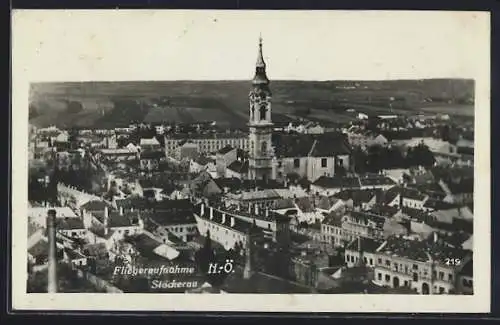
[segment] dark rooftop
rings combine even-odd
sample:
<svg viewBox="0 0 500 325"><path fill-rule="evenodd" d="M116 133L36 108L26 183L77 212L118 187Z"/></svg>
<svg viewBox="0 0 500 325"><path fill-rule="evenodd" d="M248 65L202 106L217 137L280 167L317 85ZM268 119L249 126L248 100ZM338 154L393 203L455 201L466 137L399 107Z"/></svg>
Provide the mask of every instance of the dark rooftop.
<svg viewBox="0 0 500 325"><path fill-rule="evenodd" d="M228 145L222 148L216 153L221 154L223 155L228 153L235 149L235 148L231 147L233 146Z"/></svg>
<svg viewBox="0 0 500 325"><path fill-rule="evenodd" d="M235 172L240 174L244 174L248 173L249 166L249 162L247 161L241 161L237 160L233 162L227 167L227 168Z"/></svg>
<svg viewBox="0 0 500 325"><path fill-rule="evenodd" d="M68 218L62 218L57 220L57 228L61 230L68 230L85 229L82 218L70 218L66 217Z"/></svg>
<svg viewBox="0 0 500 325"><path fill-rule="evenodd" d="M92 200L82 205L81 208L82 208L88 211L104 211L105 207L111 208L111 205L108 203L104 201L100 200Z"/></svg>
<svg viewBox="0 0 500 325"><path fill-rule="evenodd" d="M237 217L239 213L241 216L244 212L238 212L222 211L213 207L213 217L210 221L210 207L204 205L204 214L201 213L201 204L196 207L196 211L199 211L200 218L213 222L227 228L232 229L238 232L245 234L249 231L258 231L258 227L252 223ZM231 225L232 221L234 223Z"/></svg>
<svg viewBox="0 0 500 325"><path fill-rule="evenodd" d="M389 255L395 255L417 261L425 262L429 262L431 259L440 264L444 264L446 259L450 256L461 259L467 256L469 253L463 249L450 247L441 241L435 242L433 240L433 236L426 240L420 241L408 240L394 236L387 238L387 243L380 252Z"/></svg>
<svg viewBox="0 0 500 325"><path fill-rule="evenodd" d="M325 188L347 188L349 189L360 188L360 184L359 179L358 177L333 177L321 176L312 184L314 185Z"/></svg>
<svg viewBox="0 0 500 325"><path fill-rule="evenodd" d="M352 242L347 245L346 250L356 251L360 251L359 244L361 244L361 250L364 252L374 253L382 244L385 241L381 240L377 240L363 237L359 237L359 241L358 239L353 240Z"/></svg>

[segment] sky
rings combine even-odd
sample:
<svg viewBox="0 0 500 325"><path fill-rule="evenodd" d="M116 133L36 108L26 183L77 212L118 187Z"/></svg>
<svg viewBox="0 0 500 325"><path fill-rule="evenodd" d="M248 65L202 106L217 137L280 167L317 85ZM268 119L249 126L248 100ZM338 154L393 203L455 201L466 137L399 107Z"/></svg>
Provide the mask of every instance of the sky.
<svg viewBox="0 0 500 325"><path fill-rule="evenodd" d="M268 68L268 75L271 80L365 80L443 78L476 78L481 72L480 63L489 62L489 18L487 13L471 12L329 11L189 11L116 10L111 11L16 11L13 16L13 68L21 69L31 81L90 81L147 80L244 80L253 77L259 34L262 34L264 55Z"/></svg>

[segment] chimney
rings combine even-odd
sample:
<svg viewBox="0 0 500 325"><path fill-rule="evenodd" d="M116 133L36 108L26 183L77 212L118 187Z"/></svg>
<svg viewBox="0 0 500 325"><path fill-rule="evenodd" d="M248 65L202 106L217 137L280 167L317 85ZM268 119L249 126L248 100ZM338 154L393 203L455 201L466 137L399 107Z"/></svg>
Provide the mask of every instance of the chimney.
<svg viewBox="0 0 500 325"><path fill-rule="evenodd" d="M231 217L231 221L230 226L233 227L234 227L235 223L235 218L233 217Z"/></svg>
<svg viewBox="0 0 500 325"><path fill-rule="evenodd" d="M123 216L123 206L120 206L119 211L120 216Z"/></svg>
<svg viewBox="0 0 500 325"><path fill-rule="evenodd" d="M249 279L252 275L253 272L252 267L252 239L250 233L250 231L248 231L246 237L246 260L244 268L243 277L245 279Z"/></svg>
<svg viewBox="0 0 500 325"><path fill-rule="evenodd" d="M226 218L226 214L224 213L222 213L222 219L221 224L225 224Z"/></svg>
<svg viewBox="0 0 500 325"><path fill-rule="evenodd" d="M203 216L205 211L205 207L204 203L201 203L200 213L202 217Z"/></svg>
<svg viewBox="0 0 500 325"><path fill-rule="evenodd" d="M109 210L107 206L106 206L104 210L104 234L107 235L108 233L109 216Z"/></svg>
<svg viewBox="0 0 500 325"><path fill-rule="evenodd" d="M213 218L213 207L210 207L210 220L214 219Z"/></svg>
<svg viewBox="0 0 500 325"><path fill-rule="evenodd" d="M48 211L47 219L48 239L49 248L48 257L48 293L57 293L57 255L56 232L56 210L52 209Z"/></svg>

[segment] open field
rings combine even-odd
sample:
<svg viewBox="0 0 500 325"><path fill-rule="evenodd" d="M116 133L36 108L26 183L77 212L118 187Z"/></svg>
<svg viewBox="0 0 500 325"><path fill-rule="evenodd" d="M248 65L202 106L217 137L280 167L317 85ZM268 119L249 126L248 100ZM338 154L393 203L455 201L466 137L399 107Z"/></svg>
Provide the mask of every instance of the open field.
<svg viewBox="0 0 500 325"><path fill-rule="evenodd" d="M251 85L250 81L156 81L150 82L135 81L127 82L41 83L32 84L30 95L30 123L42 127L54 124L61 127L110 127L126 125L132 122L175 122L215 121L222 126L242 127L247 122L248 110L248 95ZM470 80L454 79L432 79L426 80L372 81L271 81L271 88L273 95L273 120L284 123L300 118L336 123L343 123L354 118L354 114L346 113L348 108L369 114L413 114L423 112L431 114L442 113L454 116L473 117L474 82Z"/></svg>

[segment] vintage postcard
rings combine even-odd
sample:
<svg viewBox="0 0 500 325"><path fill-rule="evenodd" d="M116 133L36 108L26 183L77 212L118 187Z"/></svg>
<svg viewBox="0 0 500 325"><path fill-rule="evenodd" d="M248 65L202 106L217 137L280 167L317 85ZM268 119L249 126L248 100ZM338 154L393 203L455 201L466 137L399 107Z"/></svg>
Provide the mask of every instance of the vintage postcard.
<svg viewBox="0 0 500 325"><path fill-rule="evenodd" d="M336 312L488 312L490 308L490 32L488 12L389 11L263 11L99 10L65 11L13 11L12 62L12 301L14 310Z"/></svg>

